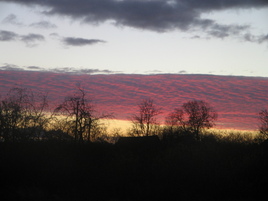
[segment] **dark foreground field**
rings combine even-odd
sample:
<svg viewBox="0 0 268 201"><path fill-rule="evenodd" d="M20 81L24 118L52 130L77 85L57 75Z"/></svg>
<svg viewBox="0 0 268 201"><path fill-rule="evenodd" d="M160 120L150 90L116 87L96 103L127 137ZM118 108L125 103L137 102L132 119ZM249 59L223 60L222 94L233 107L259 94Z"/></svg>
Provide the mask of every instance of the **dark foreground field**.
<svg viewBox="0 0 268 201"><path fill-rule="evenodd" d="M10 144L0 143L0 163L1 183L0 200L73 200L77 201L84 200L120 200L124 201L131 200L183 200L260 200L259 198L266 195L268 184L268 146L264 143L249 143L225 141L220 141L208 136L201 141L187 140L180 140L176 142L169 142L161 141L156 144L138 144L118 145L94 143L88 144L81 144L57 142L41 142L15 143Z"/></svg>

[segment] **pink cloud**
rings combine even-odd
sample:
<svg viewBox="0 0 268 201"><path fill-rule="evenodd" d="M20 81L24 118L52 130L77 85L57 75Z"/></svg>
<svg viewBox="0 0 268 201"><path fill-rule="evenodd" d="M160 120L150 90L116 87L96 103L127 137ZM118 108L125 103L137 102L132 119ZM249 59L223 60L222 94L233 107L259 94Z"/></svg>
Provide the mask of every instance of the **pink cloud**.
<svg viewBox="0 0 268 201"><path fill-rule="evenodd" d="M84 75L46 72L8 71L0 71L1 95L5 94L11 88L17 86L29 88L35 91L36 90L47 92L50 100L50 105L56 105L63 101L65 97L74 93L76 84L81 83L87 93L94 101L99 111L113 112L118 119L126 119L132 114L136 112L136 106L139 101L145 98L150 98L154 99L156 104L163 109L163 114L158 118L163 120L165 116L175 108L181 106L184 102L194 99L207 101L218 111L219 117L216 123L218 128L253 129L257 129L258 122L257 117L258 112L268 106L268 78L252 77L218 76L208 75L177 75L173 74L157 75L127 75L123 74L105 75Z"/></svg>

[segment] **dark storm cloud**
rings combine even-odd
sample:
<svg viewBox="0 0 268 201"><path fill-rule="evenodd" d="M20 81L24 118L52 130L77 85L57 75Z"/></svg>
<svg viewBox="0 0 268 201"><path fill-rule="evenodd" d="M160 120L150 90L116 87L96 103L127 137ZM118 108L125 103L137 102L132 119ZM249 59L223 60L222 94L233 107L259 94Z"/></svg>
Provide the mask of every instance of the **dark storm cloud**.
<svg viewBox="0 0 268 201"><path fill-rule="evenodd" d="M39 22L38 22L30 24L30 27L38 28L49 29L53 29L58 27L54 24L47 21L41 21Z"/></svg>
<svg viewBox="0 0 268 201"><path fill-rule="evenodd" d="M175 29L186 30L193 28L198 28L204 31L209 31L210 35L223 38L230 35L229 30L233 25L229 27L224 32L218 29L214 30L215 26L215 22L201 18L201 14L225 9L254 8L262 8L268 6L268 0L211 0L191 0L193 1L185 0L82 0L72 1L74 0L56 1L30 0L0 0L0 1L11 2L15 2L27 5L39 5L47 7L46 14L53 15L63 15L78 19L88 23L100 23L109 20L120 26L128 26L141 29L145 29L162 32Z"/></svg>
<svg viewBox="0 0 268 201"><path fill-rule="evenodd" d="M64 44L72 46L78 46L93 45L99 43L104 43L105 41L97 39L90 39L78 38L70 37L67 37L63 38L63 40Z"/></svg>
<svg viewBox="0 0 268 201"><path fill-rule="evenodd" d="M15 33L10 31L0 30L0 41L12 41L17 39L18 35Z"/></svg>

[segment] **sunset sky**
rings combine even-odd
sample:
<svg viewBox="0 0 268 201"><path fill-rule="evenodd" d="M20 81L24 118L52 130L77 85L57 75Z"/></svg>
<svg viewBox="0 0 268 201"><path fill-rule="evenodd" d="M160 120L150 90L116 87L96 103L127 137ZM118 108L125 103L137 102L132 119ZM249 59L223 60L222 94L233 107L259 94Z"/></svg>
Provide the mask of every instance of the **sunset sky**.
<svg viewBox="0 0 268 201"><path fill-rule="evenodd" d="M108 112L114 112L118 119L127 119L131 113L135 112L135 106L140 99L147 98L153 98L164 110L163 116L186 101L194 99L201 99L207 101L219 111L218 128L250 129L255 130L258 126L257 115L260 110L268 107L268 67L268 1L262 0L127 0L0 0L0 90L2 96L10 88L16 86L26 87L35 90L42 90L49 93L50 101L61 101L65 96L70 94L78 82L82 83L90 95L94 96L99 107Z"/></svg>
<svg viewBox="0 0 268 201"><path fill-rule="evenodd" d="M0 0L0 68L5 69L11 69L22 68L30 70L79 71L94 73L174 73L258 76L268 76L268 70L267 66L268 60L268 2L264 0L169 0L65 0L58 1L52 0Z"/></svg>
<svg viewBox="0 0 268 201"><path fill-rule="evenodd" d="M114 114L115 119L130 120L131 115L137 113L138 109L137 105L141 100L151 98L157 107L161 108L162 114L157 117L159 123L163 123L166 116L176 108L179 108L184 103L190 100L203 100L209 103L218 113L218 118L216 122L216 128L229 129L256 130L259 124L257 116L259 111L268 107L268 78L235 76L201 75L189 75L167 74L149 75L127 74L97 75L74 74L68 73L36 72L24 71L0 71L0 89L2 97L13 87L24 87L33 91L47 93L49 104L51 109L60 104L66 97L74 94L78 82L83 87L88 98L92 99L97 111L101 113L110 113Z"/></svg>

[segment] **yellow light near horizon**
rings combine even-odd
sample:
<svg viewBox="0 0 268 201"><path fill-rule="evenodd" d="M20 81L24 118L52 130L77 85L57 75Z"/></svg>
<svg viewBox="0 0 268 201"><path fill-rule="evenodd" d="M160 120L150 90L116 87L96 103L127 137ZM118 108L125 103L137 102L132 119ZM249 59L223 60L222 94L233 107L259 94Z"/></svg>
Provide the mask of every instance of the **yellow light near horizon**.
<svg viewBox="0 0 268 201"><path fill-rule="evenodd" d="M126 134L127 130L131 127L131 121L127 120L111 119L106 119L101 121L104 121L104 123L107 123L108 129L108 131L112 131L111 132L116 129L121 129L119 130L123 133L121 134Z"/></svg>

